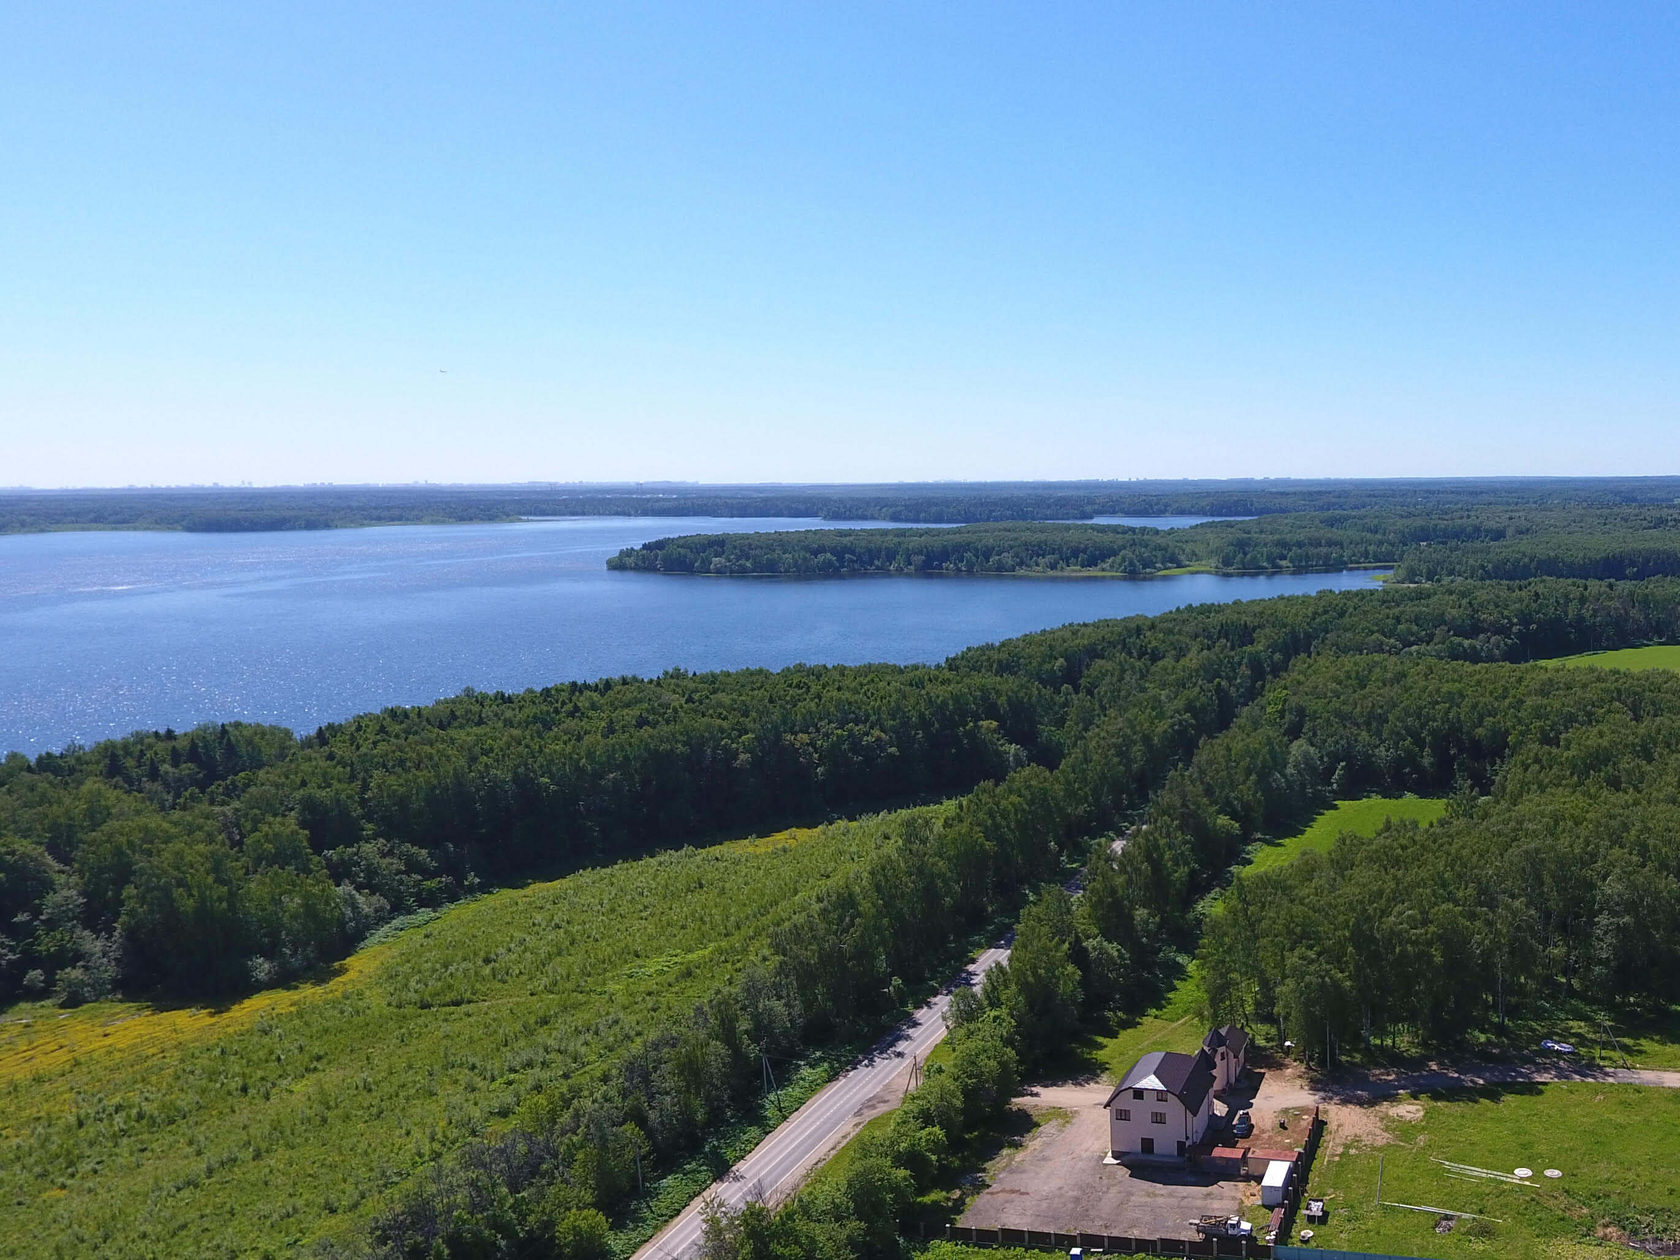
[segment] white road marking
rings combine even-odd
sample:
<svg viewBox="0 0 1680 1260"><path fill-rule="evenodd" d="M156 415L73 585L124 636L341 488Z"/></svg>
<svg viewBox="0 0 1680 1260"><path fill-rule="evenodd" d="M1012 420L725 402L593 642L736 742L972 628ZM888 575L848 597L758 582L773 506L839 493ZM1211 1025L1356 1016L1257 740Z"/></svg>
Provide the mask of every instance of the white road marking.
<svg viewBox="0 0 1680 1260"><path fill-rule="evenodd" d="M947 1035L943 1017L955 984L935 995L876 1049L802 1105L727 1174L687 1206L662 1232L636 1252L632 1260L686 1260L697 1251L704 1229L700 1208L707 1197L714 1197L729 1209L738 1209L754 1197L773 1201L784 1184L796 1177L855 1112L887 1086L904 1068L910 1056L922 1058ZM957 983L975 984L992 966L1007 959L1009 950L1000 946L983 952L966 970Z"/></svg>

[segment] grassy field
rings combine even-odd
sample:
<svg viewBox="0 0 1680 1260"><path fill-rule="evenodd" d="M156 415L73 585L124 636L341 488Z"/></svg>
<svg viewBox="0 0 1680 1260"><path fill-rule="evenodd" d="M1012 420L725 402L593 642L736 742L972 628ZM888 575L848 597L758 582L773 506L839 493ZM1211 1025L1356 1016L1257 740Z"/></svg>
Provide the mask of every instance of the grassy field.
<svg viewBox="0 0 1680 1260"><path fill-rule="evenodd" d="M258 995L223 1010L163 1010L107 1002L67 1012L44 1006L14 1007L0 1015L0 1255L11 1257L277 1256L361 1228L385 1198L424 1167L510 1115L528 1095L556 1082L586 1082L652 1023L687 1009L754 956L794 903L873 844L871 825L841 825L648 858L479 898L359 952L321 981Z"/></svg>
<svg viewBox="0 0 1680 1260"><path fill-rule="evenodd" d="M1680 1237L1680 1174L1675 1156L1680 1125L1680 1091L1629 1086L1571 1083L1498 1090L1461 1091L1398 1101L1361 1113L1361 1133L1339 1151L1335 1124L1313 1171L1309 1193L1326 1199L1330 1220L1316 1230L1315 1245L1450 1260L1454 1257L1601 1257L1628 1253L1623 1238ZM1536 1171L1533 1187L1452 1177L1434 1158L1509 1172L1520 1166ZM1379 1157L1382 1165L1382 1200L1496 1217L1482 1222L1461 1219L1450 1234L1436 1234L1436 1215L1376 1205ZM1549 1167L1564 1173L1557 1181L1538 1175Z"/></svg>
<svg viewBox="0 0 1680 1260"><path fill-rule="evenodd" d="M1287 863L1304 851L1328 851L1340 833L1349 832L1361 835L1374 835L1388 819L1411 820L1426 825L1444 814L1446 800L1402 796L1398 798L1369 798L1337 802L1317 816L1307 828L1291 837L1258 845L1253 852L1250 864L1242 869L1241 875L1257 873Z"/></svg>
<svg viewBox="0 0 1680 1260"><path fill-rule="evenodd" d="M1636 670L1657 669L1680 670L1680 645L1655 645L1564 657L1548 663L1569 666L1587 666Z"/></svg>

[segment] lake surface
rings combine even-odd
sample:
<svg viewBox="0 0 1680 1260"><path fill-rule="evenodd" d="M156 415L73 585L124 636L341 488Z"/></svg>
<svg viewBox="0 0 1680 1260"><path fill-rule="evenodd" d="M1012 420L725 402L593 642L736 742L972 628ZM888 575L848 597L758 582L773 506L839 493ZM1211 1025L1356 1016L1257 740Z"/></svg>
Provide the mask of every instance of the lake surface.
<svg viewBox="0 0 1680 1260"><path fill-rule="evenodd" d="M1185 528L1199 524L1211 522L1252 520L1257 518L1249 516L1216 516L1175 515L1171 516L1094 516L1077 523L1110 524L1128 526L1142 526L1163 529Z"/></svg>
<svg viewBox="0 0 1680 1260"><path fill-rule="evenodd" d="M0 749L32 753L146 729L237 719L277 723L300 731L387 705L424 703L466 689L515 690L572 679L797 663L935 662L964 647L1076 621L1164 611L1187 604L1372 586L1372 573L1222 577L1195 575L1150 580L994 578L710 579L609 572L604 559L624 546L681 533L884 526L883 522L685 518L584 518L494 525L423 526L254 534L85 532L0 537Z"/></svg>

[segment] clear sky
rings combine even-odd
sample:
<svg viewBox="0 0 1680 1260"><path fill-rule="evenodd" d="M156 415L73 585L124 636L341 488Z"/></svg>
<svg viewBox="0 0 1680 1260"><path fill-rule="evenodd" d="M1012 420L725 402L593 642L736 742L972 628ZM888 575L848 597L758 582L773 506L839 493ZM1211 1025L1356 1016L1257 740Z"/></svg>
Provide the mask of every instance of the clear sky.
<svg viewBox="0 0 1680 1260"><path fill-rule="evenodd" d="M1009 3L365 5L14 3L0 17L0 484L593 479L732 480L1680 472L1680 5L1499 3Z"/></svg>

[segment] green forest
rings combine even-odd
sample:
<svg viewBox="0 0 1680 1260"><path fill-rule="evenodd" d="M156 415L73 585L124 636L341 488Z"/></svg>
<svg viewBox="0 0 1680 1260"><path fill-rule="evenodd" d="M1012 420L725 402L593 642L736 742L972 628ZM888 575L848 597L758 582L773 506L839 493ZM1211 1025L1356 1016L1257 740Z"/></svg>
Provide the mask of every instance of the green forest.
<svg viewBox="0 0 1680 1260"><path fill-rule="evenodd" d="M1553 670L1434 652L1320 651L1302 655L1156 790L1118 855L1107 842L1092 846L1079 899L1053 886L1038 893L1020 915L1011 962L953 1005L954 1053L883 1127L858 1140L837 1176L820 1179L778 1213L753 1205L710 1221L710 1255L736 1260L789 1260L801 1256L894 1257L914 1224L933 1218L977 1131L996 1120L1008 1097L998 1083L1053 1059L1081 1030L1145 1010L1160 990L1145 961L1195 946L1210 1018L1275 1029L1278 1046L1292 1039L1317 1063L1400 1046L1429 1053L1502 1032L1507 1020L1590 993L1592 1008L1636 1019L1680 1000L1680 846L1675 787L1680 783L1680 676L1663 671ZM1444 815L1427 828L1403 819L1368 835L1346 829L1331 845L1299 844L1295 858L1228 879L1253 843L1330 802L1373 791L1446 797ZM1660 1195L1638 1202L1609 1197L1566 1231L1621 1230L1656 1239L1680 1236L1680 1221ZM1224 883L1213 914L1202 894Z"/></svg>
<svg viewBox="0 0 1680 1260"><path fill-rule="evenodd" d="M1512 580L1539 577L1630 579L1680 574L1680 510L1674 507L1478 506L1455 510L1421 509L1288 513L1243 520L1210 521L1179 530L1081 523L972 524L947 528L830 530L694 535L660 539L620 551L607 562L617 570L683 575L829 577L870 574L912 575L1149 576L1185 571L1243 573L1393 566L1398 583L1451 579Z"/></svg>
<svg viewBox="0 0 1680 1260"><path fill-rule="evenodd" d="M685 842L959 794L982 782L1049 771L1077 786L1055 794L1080 835L1105 824L1206 736L1221 730L1269 678L1301 656L1342 647L1516 661L1677 638L1671 584L1546 583L1416 588L1205 608L1041 634L963 653L941 667L810 667L571 684L519 694L468 693L418 709L386 709L297 738L282 729L232 724L150 734L0 763L0 996L84 1001L118 991L204 996L260 988L341 956L380 924L501 882ZM1171 734L1135 734L1151 722Z"/></svg>
<svg viewBox="0 0 1680 1260"><path fill-rule="evenodd" d="M943 977L976 934L1019 914L1013 959L958 1009L954 1054L888 1143L780 1217L716 1223L752 1255L895 1255L897 1222L1015 1079L1081 1025L1149 1003L1164 959L1198 946L1198 905L1259 837L1337 797L1400 790L1452 796L1450 816L1417 841L1401 829L1241 881L1247 902L1291 906L1289 914L1225 915L1202 942L1204 975L1219 1009L1341 1047L1368 1038L1441 1043L1493 1025L1527 1000L1592 984L1629 1003L1670 1001L1680 939L1680 873L1665 793L1680 685L1662 674L1526 668L1534 661L1680 639L1680 582L1547 580L1426 585L1218 606L1065 628L964 651L939 667L811 668L613 680L510 695L469 693L422 708L385 710L306 735L233 724L143 735L0 766L0 884L5 995L72 1006L118 993L170 1001L237 997L341 959L367 936L484 889L704 840L886 809L863 848L820 881L682 1008L626 1027L623 1047L589 1063L522 1078L520 1105L440 1134L359 1207L369 1226L356 1238L304 1220L304 1234L337 1256L605 1255L638 1202L637 1179L674 1169L756 1106L762 1053L796 1058L871 1033L923 982ZM6 1135L10 1163L98 1190L101 1164L91 1153L63 1164L64 1135L46 1121ZM407 971L398 990L424 1009L475 1001L472 954ZM1058 885L1083 864L1084 894L1073 900ZM1118 858L1103 838L1143 823Z"/></svg>

